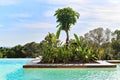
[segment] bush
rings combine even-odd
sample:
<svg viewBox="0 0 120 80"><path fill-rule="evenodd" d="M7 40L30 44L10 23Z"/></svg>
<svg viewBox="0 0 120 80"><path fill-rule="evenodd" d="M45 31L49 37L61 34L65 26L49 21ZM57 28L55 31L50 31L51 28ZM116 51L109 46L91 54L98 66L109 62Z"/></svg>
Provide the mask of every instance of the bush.
<svg viewBox="0 0 120 80"><path fill-rule="evenodd" d="M50 32L45 38L45 40L44 40L40 43L42 56L43 58L42 57L42 62L49 63L69 63L78 61L81 62L88 62L92 61L96 59L95 55L94 55L91 47L90 49L87 45L87 41L81 38L79 39L77 35L75 33L75 38L76 38L75 40L71 40L69 45L63 44L61 43L63 42L58 41L56 37L53 33L51 34Z"/></svg>

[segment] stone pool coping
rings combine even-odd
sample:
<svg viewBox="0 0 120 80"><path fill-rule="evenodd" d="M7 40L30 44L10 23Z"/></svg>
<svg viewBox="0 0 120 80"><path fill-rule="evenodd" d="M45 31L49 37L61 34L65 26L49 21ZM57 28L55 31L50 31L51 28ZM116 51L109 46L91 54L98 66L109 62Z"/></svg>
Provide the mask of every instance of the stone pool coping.
<svg viewBox="0 0 120 80"><path fill-rule="evenodd" d="M118 66L115 64L111 64L114 63L120 63L120 60L108 60L102 61L104 60L99 60L95 61L98 63L92 63L78 64L40 64L39 62L39 64L37 63L41 60L39 59L35 59L33 60L28 63L24 65L23 64L23 68L115 68Z"/></svg>
<svg viewBox="0 0 120 80"><path fill-rule="evenodd" d="M120 60L106 60L107 62L116 64L117 62L117 64L120 63Z"/></svg>

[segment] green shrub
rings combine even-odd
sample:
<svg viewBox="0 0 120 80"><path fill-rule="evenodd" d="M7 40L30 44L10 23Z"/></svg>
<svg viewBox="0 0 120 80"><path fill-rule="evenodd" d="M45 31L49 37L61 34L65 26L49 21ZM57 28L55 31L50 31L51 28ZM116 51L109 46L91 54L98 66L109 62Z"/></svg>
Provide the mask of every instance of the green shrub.
<svg viewBox="0 0 120 80"><path fill-rule="evenodd" d="M3 58L3 55L0 51L0 58Z"/></svg>
<svg viewBox="0 0 120 80"><path fill-rule="evenodd" d="M42 62L49 63L69 63L78 61L83 63L92 61L96 59L95 54L94 56L92 48L89 48L87 42L88 41L82 38L78 38L78 37L75 33L74 37L75 35L75 40L70 40L70 44L69 45L63 44L61 43L63 42L58 41L55 35L56 34L51 33L53 34L49 33L45 38L45 40L44 40L40 43L41 49L40 47L42 56Z"/></svg>

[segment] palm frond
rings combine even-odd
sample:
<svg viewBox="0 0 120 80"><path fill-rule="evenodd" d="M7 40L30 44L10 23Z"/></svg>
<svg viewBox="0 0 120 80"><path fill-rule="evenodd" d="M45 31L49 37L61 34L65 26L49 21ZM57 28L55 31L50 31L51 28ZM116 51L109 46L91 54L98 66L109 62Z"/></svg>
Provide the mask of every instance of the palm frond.
<svg viewBox="0 0 120 80"><path fill-rule="evenodd" d="M59 27L59 28L56 33L57 40L58 38L59 40L60 33L62 29L62 27Z"/></svg>

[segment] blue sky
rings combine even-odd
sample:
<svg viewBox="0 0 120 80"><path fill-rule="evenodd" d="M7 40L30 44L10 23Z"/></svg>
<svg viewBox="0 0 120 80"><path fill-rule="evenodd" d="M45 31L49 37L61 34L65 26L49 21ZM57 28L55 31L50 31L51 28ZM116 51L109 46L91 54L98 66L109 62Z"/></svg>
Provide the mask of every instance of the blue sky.
<svg viewBox="0 0 120 80"><path fill-rule="evenodd" d="M73 38L73 34L75 33L79 35L82 35L90 30L94 29L98 27L108 28L112 30L113 31L117 29L120 29L120 4L120 0L72 0L74 1L66 0L23 0L0 0L0 46L7 46L11 47L19 44L23 45L29 42L36 41L34 42L39 42L44 39L44 37L49 33L47 32L55 33L57 29L56 27L57 23L56 22L56 18L53 16L55 11L59 8L67 7L71 7L76 11L80 13L80 17L75 26L72 26L70 33L70 38ZM65 40L66 36L64 31L63 30L60 36L60 38L63 42Z"/></svg>

